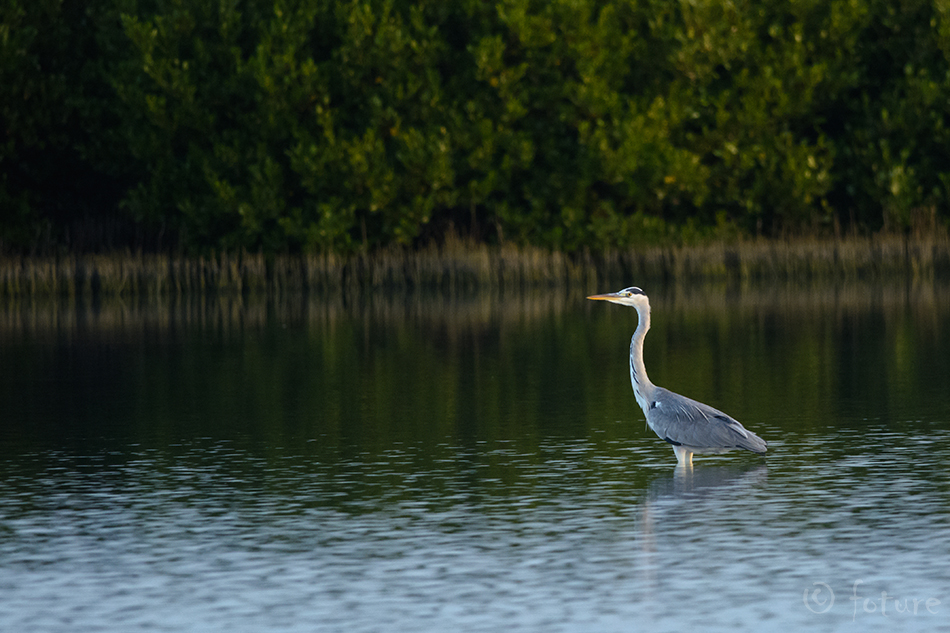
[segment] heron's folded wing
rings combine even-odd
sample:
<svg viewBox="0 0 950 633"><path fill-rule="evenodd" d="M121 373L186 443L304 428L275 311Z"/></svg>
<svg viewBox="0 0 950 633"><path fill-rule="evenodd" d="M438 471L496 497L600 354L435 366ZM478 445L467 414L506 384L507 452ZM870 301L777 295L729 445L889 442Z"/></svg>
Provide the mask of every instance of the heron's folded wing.
<svg viewBox="0 0 950 633"><path fill-rule="evenodd" d="M671 443L689 447L715 449L741 448L760 453L767 452L767 443L754 433L744 428L741 423L717 409L661 388L657 388L654 401L650 403L648 421L655 432L663 439Z"/></svg>

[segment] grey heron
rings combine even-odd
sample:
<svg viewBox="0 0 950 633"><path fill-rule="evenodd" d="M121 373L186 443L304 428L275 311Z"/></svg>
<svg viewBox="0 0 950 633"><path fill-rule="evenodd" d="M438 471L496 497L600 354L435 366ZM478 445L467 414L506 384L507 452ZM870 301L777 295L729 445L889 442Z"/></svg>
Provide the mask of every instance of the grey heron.
<svg viewBox="0 0 950 633"><path fill-rule="evenodd" d="M647 376L643 358L643 342L650 325L650 304L647 296L639 287L629 287L615 293L600 294L587 297L592 300L602 300L633 307L637 310L639 321L631 340L629 361L631 381L636 400L643 411L648 425L659 437L673 446L679 465L691 465L693 454L713 454L735 449L745 449L761 454L767 451L767 443L732 417L714 408L654 385Z"/></svg>

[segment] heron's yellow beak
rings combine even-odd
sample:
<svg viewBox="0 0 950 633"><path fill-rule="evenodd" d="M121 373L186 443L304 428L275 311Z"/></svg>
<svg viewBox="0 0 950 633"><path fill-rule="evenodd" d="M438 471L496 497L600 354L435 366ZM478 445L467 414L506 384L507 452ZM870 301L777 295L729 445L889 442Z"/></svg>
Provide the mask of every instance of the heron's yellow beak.
<svg viewBox="0 0 950 633"><path fill-rule="evenodd" d="M617 293L608 293L606 294L600 294L588 296L587 299L592 300L609 300L614 299L618 297Z"/></svg>

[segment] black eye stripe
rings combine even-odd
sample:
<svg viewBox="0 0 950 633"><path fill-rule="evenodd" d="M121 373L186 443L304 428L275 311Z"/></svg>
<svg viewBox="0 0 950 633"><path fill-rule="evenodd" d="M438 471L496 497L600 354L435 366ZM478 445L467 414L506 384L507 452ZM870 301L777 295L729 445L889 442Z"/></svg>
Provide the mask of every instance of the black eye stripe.
<svg viewBox="0 0 950 633"><path fill-rule="evenodd" d="M645 294L641 288L637 287L629 287L621 291L620 294L631 295L641 295Z"/></svg>

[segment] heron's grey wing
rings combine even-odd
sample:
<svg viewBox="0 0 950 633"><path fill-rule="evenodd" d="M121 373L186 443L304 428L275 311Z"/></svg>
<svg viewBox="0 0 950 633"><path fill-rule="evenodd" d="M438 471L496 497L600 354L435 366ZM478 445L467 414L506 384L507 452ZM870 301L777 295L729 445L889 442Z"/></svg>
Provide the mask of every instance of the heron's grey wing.
<svg viewBox="0 0 950 633"><path fill-rule="evenodd" d="M692 448L705 449L723 449L740 448L759 453L767 452L767 443L730 416L714 408L672 392L663 388L657 388L649 405L647 420L651 427L658 436L670 442Z"/></svg>

